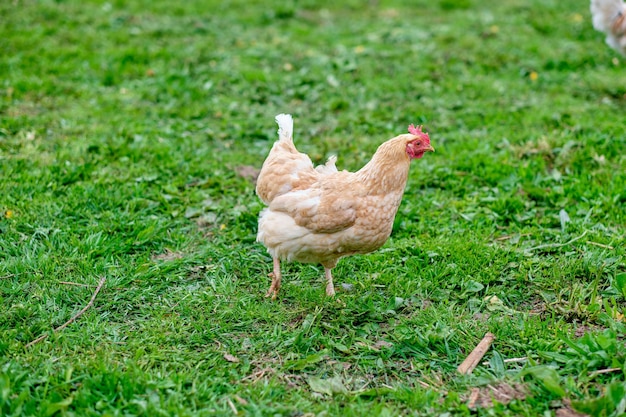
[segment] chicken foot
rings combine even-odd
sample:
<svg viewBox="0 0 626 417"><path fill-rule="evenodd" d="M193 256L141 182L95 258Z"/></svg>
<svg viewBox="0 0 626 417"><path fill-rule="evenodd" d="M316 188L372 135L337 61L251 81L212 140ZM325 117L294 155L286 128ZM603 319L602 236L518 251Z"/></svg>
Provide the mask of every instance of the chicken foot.
<svg viewBox="0 0 626 417"><path fill-rule="evenodd" d="M273 272L269 274L272 278L271 285L264 297L271 297L272 300L275 300L278 294L280 287L281 283L281 279L280 262L278 258L273 258Z"/></svg>
<svg viewBox="0 0 626 417"><path fill-rule="evenodd" d="M335 295L335 291L333 283L333 280L331 272L331 268L325 267L325 274L327 282L326 291L327 296L333 296Z"/></svg>

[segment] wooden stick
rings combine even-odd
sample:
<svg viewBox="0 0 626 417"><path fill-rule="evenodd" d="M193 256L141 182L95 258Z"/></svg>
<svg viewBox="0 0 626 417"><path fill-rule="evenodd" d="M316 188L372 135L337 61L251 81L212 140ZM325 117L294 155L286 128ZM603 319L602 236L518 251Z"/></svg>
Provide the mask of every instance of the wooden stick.
<svg viewBox="0 0 626 417"><path fill-rule="evenodd" d="M492 333L488 332L474 349L467 357L457 369L458 372L462 374L470 374L475 368L486 353L495 338L495 337Z"/></svg>
<svg viewBox="0 0 626 417"><path fill-rule="evenodd" d="M16 274L8 274L8 275L0 277L0 279L8 279L16 276Z"/></svg>
<svg viewBox="0 0 626 417"><path fill-rule="evenodd" d="M104 275L100 280L98 285L95 290L90 300L86 306L75 315L66 322L60 326L54 329L55 333L62 330L72 323L77 319L83 314L92 306L97 295L100 291L106 280ZM47 338L49 334L44 334L25 345L25 348L28 348L37 343Z"/></svg>

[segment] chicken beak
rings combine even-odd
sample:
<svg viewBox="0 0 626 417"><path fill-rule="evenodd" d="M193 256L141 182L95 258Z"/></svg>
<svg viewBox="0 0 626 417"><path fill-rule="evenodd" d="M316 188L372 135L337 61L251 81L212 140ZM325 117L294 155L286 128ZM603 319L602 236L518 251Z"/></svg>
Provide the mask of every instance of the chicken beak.
<svg viewBox="0 0 626 417"><path fill-rule="evenodd" d="M424 148L424 151L428 151L433 152L436 150L429 144L428 146Z"/></svg>

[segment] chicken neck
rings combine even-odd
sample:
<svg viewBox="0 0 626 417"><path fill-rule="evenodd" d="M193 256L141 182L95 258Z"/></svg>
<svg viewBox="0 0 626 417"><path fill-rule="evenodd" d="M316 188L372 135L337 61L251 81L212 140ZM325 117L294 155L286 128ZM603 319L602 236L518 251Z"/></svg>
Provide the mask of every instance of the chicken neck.
<svg viewBox="0 0 626 417"><path fill-rule="evenodd" d="M404 151L398 155L388 152L381 152L380 148L365 166L355 173L357 178L365 187L370 195L387 194L397 192L402 193L407 182L410 165L410 160Z"/></svg>

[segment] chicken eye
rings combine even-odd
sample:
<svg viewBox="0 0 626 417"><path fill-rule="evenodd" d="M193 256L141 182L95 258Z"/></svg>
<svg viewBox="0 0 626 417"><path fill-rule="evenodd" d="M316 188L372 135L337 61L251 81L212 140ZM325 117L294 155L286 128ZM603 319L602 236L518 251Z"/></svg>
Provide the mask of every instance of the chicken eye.
<svg viewBox="0 0 626 417"><path fill-rule="evenodd" d="M414 143L418 146L421 146L421 143L422 142L418 141Z"/></svg>

